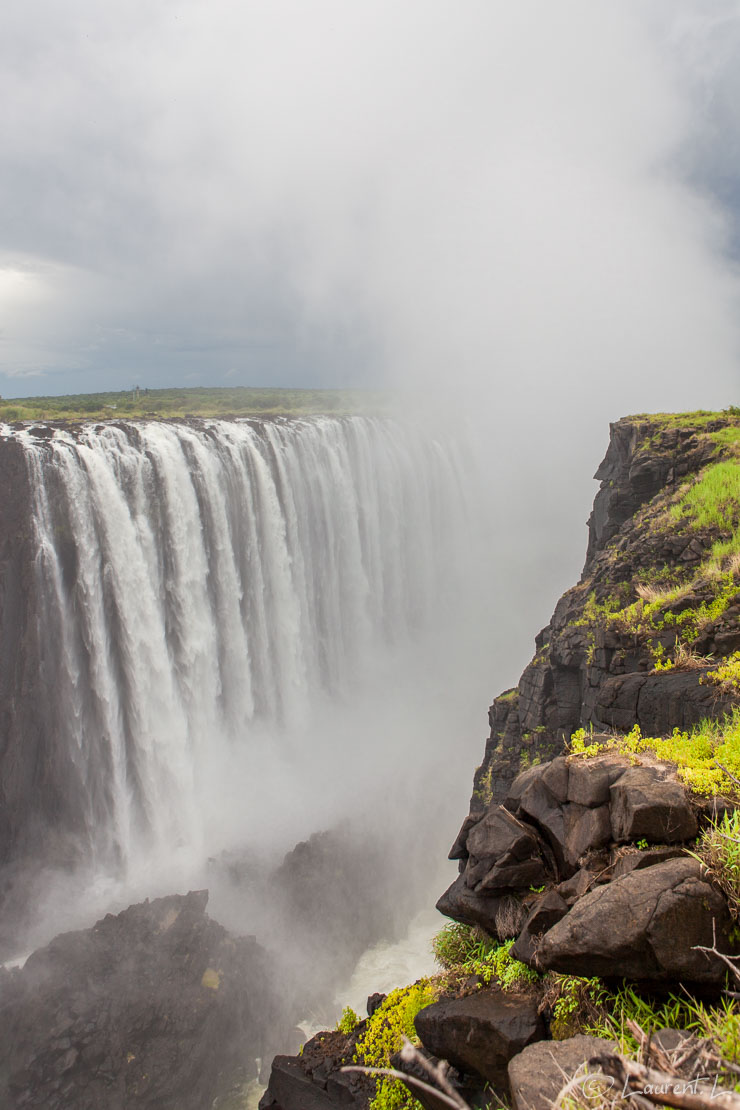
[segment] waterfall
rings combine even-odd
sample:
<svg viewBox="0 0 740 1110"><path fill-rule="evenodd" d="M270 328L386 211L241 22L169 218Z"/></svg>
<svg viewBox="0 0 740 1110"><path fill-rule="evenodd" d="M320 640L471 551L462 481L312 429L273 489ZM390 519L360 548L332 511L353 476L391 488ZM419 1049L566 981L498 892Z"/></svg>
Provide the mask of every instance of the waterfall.
<svg viewBox="0 0 740 1110"><path fill-rule="evenodd" d="M54 743L72 770L86 856L103 867L124 866L136 856L194 842L202 834L201 789L210 764L226 768L266 734L276 751L322 701L348 697L372 660L419 635L453 587L465 541L465 469L455 442L410 423L363 417L301 419L120 423L54 430L52 434L3 429L22 442L31 481L39 614L45 647L39 662L53 717Z"/></svg>

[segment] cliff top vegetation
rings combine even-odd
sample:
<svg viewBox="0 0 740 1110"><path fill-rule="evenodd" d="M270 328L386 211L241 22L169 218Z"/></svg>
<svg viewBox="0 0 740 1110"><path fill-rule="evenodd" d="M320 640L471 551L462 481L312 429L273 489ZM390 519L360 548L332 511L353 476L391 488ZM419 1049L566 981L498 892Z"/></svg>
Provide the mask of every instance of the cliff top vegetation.
<svg viewBox="0 0 740 1110"><path fill-rule="evenodd" d="M149 389L135 387L127 391L9 399L0 399L0 422L105 420L122 419L166 419L191 417L266 416L304 416L324 414L346 415L380 413L388 410L390 392L353 389L298 389L237 387L233 388L215 388L203 387L168 389Z"/></svg>

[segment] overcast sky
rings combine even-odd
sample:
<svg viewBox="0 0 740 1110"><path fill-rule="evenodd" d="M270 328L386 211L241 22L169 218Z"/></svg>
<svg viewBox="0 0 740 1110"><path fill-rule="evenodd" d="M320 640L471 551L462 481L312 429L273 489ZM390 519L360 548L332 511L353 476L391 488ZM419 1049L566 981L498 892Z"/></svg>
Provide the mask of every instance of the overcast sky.
<svg viewBox="0 0 740 1110"><path fill-rule="evenodd" d="M492 402L520 403L533 393L546 409L598 394L604 413L738 402L740 203L740 4L729 0L507 0L177 0L5 0L0 17L0 393L7 396L173 385L453 385Z"/></svg>

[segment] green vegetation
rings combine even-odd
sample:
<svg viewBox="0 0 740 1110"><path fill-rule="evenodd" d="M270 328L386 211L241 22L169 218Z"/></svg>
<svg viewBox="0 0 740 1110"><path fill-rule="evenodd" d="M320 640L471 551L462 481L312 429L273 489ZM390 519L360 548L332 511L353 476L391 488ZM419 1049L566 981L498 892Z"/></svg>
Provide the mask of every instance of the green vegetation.
<svg viewBox="0 0 740 1110"><path fill-rule="evenodd" d="M336 1031L340 1032L346 1036L350 1034L359 1023L360 1019L353 1009L347 1005L343 1010L339 1021L336 1026Z"/></svg>
<svg viewBox="0 0 740 1110"><path fill-rule="evenodd" d="M391 400L391 393L378 391L259 388L198 388L131 390L120 392L0 400L0 422L62 420L66 421L123 419L240 416L293 416L297 415L375 413L388 411Z"/></svg>
<svg viewBox="0 0 740 1110"><path fill-rule="evenodd" d="M454 922L443 927L433 940L433 949L436 960L452 980L462 980L472 975L478 975L486 985L493 980L505 991L522 988L538 980L537 973L511 956L512 939L499 944L477 928Z"/></svg>
<svg viewBox="0 0 740 1110"><path fill-rule="evenodd" d="M597 627L613 628L641 640L651 652L657 671L666 670L677 665L676 652L683 646L691 646L710 623L717 620L740 596L740 569L733 558L725 571L719 566L726 554L737 554L729 549L737 544L740 551L740 525L734 538L714 545L712 552L712 566L705 565L703 572L691 581L659 588L637 584L638 599L625 606L617 595L611 595L600 603L592 590L584 603L582 616L573 622L573 627L585 627L587 631L587 656L595 647L595 631ZM674 635L673 659L665 658L666 649L661 639L666 633ZM689 596L700 589L705 596ZM630 586L624 583L623 594ZM684 658L683 665L688 665L688 659ZM718 555L720 548L726 553Z"/></svg>
<svg viewBox="0 0 740 1110"><path fill-rule="evenodd" d="M740 708L736 708L722 721L704 720L689 731L681 731L677 727L669 737L643 737L637 724L627 735L616 735L604 742L596 741L583 729L578 730L571 736L570 753L587 759L607 750L616 751L639 763L639 754L649 752L658 758L675 764L679 778L692 790L699 794L714 795L719 793L737 796L739 787L718 764L722 764L732 775L740 777Z"/></svg>
<svg viewBox="0 0 740 1110"><path fill-rule="evenodd" d="M396 989L388 995L382 1004L368 1020L365 1031L357 1042L353 1062L369 1067L386 1068L391 1067L391 1057L402 1048L404 1036L412 1043L419 1044L413 1021L419 1011L434 1002L438 996L430 979L423 979L413 985ZM401 1081L387 1077L379 1077L376 1081L376 1094L370 1105L370 1110L421 1110L421 1104L410 1095L407 1088Z"/></svg>
<svg viewBox="0 0 740 1110"><path fill-rule="evenodd" d="M711 557L715 563L740 550L740 462L733 459L717 463L705 469L698 480L687 488L677 503L671 506L670 514L675 523L687 522L692 529L717 529L722 533L730 533L729 537L715 543Z"/></svg>
<svg viewBox="0 0 740 1110"><path fill-rule="evenodd" d="M718 1060L737 1061L740 1056L740 1011L736 1001L728 998L710 1006L687 993L658 997L638 993L632 985L624 984L620 990L610 991L601 980L551 974L547 977L545 1000L551 1012L551 1030L554 1040L566 1039L580 1033L616 1041L624 1055L639 1059L642 1046L637 1027L647 1036L662 1028L681 1029L708 1040ZM722 1084L740 1090L739 1077L718 1066L718 1078Z"/></svg>
<svg viewBox="0 0 740 1110"><path fill-rule="evenodd" d="M709 425L721 420L728 420L734 423L733 418L740 417L740 409L736 406L729 406L721 411L697 410L692 412L678 413L636 414L626 418L635 423L644 422L658 427L662 430L674 428L684 430L692 430L698 433L704 432ZM736 423L740 431L740 419Z"/></svg>
<svg viewBox="0 0 740 1110"><path fill-rule="evenodd" d="M730 656L719 666L713 669L701 678L701 682L717 685L724 691L730 693L740 694L740 652L735 652Z"/></svg>
<svg viewBox="0 0 740 1110"><path fill-rule="evenodd" d="M481 774L481 767L477 768L476 773L476 778L477 784L473 792L473 797L483 803L484 806L488 806L491 802L493 790L492 785L493 765L493 761L490 761L485 771Z"/></svg>
<svg viewBox="0 0 740 1110"><path fill-rule="evenodd" d="M689 558L689 566L678 557L654 565L632 565L628 578L619 568L623 558L620 535L607 548L594 580L577 587L573 596L583 598L580 614L571 626L584 629L586 663L594 663L600 632L620 634L631 641L630 648L643 648L659 673L676 668L687 669L708 664L696 654L680 656L681 648L693 649L740 597L740 420L736 409L720 413L667 414L631 418L638 426L644 418L646 426L641 433L642 448L649 452L676 452L675 435L663 440L667 431L695 432L698 440L712 441L714 459L671 496L665 492L640 510L635 518L635 547L644 564L644 553L662 551L664 536L670 552L692 544L691 554L703 552L698 564Z"/></svg>
<svg viewBox="0 0 740 1110"><path fill-rule="evenodd" d="M735 810L724 814L720 821L712 823L703 833L699 845L697 855L706 865L715 881L723 890L727 896L729 905L736 919L740 921L740 810Z"/></svg>

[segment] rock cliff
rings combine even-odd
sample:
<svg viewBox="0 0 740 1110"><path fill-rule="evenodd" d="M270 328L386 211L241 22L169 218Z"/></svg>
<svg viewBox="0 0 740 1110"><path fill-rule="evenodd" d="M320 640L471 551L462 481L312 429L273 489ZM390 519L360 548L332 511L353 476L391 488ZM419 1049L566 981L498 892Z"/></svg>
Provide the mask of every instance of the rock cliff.
<svg viewBox="0 0 740 1110"><path fill-rule="evenodd" d="M422 1055L451 1062L453 1086L480 1099L486 1081L520 1110L543 1109L578 1065L592 1055L620 1076L615 1043L585 1035L571 1019L581 1004L594 1015L624 977L647 999L668 991L715 999L725 983L727 964L711 948L731 958L737 953L740 893L709 865L702 837L724 815L735 821L740 790L740 413L627 418L612 425L608 451L595 476L602 482L590 519L586 561L579 583L561 598L516 688L496 698L490 710L490 736L475 776L470 808L449 857L459 861L459 876L437 904L440 911L460 923L451 943L469 945L458 978L443 975L414 1020ZM406 1021L396 1006L379 1029L377 1011L353 1029L313 1039L304 1058L277 1058L262 1110L296 1110L309 1096L312 1107L368 1107L373 1091L347 1082L339 1068L357 1058L372 1062L363 1046L386 1041L399 1047L398 1027ZM552 1003L574 984L599 984L601 1002ZM412 1105L381 1087L372 1107ZM662 1039L661 1066L672 1066L673 1032ZM439 1110L436 1096L413 1091L427 1110ZM543 1081L533 1084L530 1061L538 1060ZM470 960L470 952L488 952L492 963ZM411 1073L415 1068L396 1055L391 1061Z"/></svg>
<svg viewBox="0 0 740 1110"><path fill-rule="evenodd" d="M729 522L706 522L680 510L681 491L716 464L737 459L740 448L740 420L733 414L700 414L676 417L631 417L612 424L608 451L595 476L601 483L588 524L587 557L580 581L559 600L549 624L536 636L536 653L515 688L497 697L489 710L490 736L475 778L471 812L479 812L492 798L502 803L510 783L523 764L559 754L574 731L583 726L629 730L636 723L647 734L660 734L691 725L710 715L720 717L732 704L715 686L702 684L703 667L653 672L657 662L675 652L676 643L689 646L696 659L721 658L740 648L740 585L736 576L716 575L712 550L733 534Z"/></svg>

